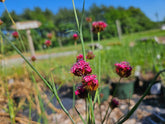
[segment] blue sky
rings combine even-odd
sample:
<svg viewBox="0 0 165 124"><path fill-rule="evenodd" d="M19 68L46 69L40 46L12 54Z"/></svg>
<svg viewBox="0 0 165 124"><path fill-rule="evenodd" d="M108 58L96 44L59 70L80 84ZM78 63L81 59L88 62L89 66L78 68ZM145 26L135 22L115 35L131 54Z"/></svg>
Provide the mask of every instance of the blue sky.
<svg viewBox="0 0 165 124"><path fill-rule="evenodd" d="M116 7L120 6L126 8L127 8L130 6L132 6L140 8L151 20L156 21L157 19L155 15L157 13L158 13L159 21L164 19L165 17L165 0L86 0L85 10L86 9L87 9L94 3L98 5L102 5L101 4L108 6L112 6ZM39 7L44 10L46 8L48 8L54 12L52 13L54 13L58 12L59 8L72 8L72 0L6 0L5 3L9 11L15 10L18 14L22 13L25 8L29 8L32 9L35 7ZM83 0L75 0L76 8L81 9L82 7ZM0 3L0 16L5 9L2 3Z"/></svg>

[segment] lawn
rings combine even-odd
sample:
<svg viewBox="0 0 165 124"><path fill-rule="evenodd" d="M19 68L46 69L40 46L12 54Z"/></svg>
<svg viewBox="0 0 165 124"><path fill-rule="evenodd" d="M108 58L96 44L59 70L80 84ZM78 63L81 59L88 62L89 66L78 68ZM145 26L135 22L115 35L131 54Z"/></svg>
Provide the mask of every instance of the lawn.
<svg viewBox="0 0 165 124"><path fill-rule="evenodd" d="M117 37L109 39L103 39L100 44L104 47L101 51L101 61L102 65L101 66L102 72L101 70L102 77L110 77L114 78L117 76L114 72L115 67L113 65L117 62L124 61L128 61L134 68L134 72L135 70L137 65L140 65L141 67L142 72L151 71L154 69L157 71L164 67L165 60L164 49L164 45L151 42L138 42L139 39L149 38L153 38L155 36L165 36L165 31L159 30L152 30L148 31L136 33L124 35L122 37L122 41L120 42ZM72 81L72 77L70 73L70 69L75 62L76 60L76 56L74 55L71 55L62 57L54 58L50 58L46 60L38 60L34 63L33 63L38 70L45 76L49 76L51 72L52 72L55 77L57 82L67 83L67 84L71 82ZM69 46L54 48L44 51L36 51L37 55L53 53L56 53L70 51L77 51L77 55L82 52L81 51L81 45L79 44L76 46ZM19 77L23 77L26 71L25 71L27 67L28 66L24 67L24 63L23 65L15 65L11 68L7 68L7 76L12 77L14 77L14 75L19 75ZM95 59L93 60L89 60L90 63L93 67L93 73L97 73L98 65L98 51L100 50L95 50L94 54L96 55ZM86 51L90 50L89 46L90 42L85 42ZM5 58L8 59L12 58L18 55L15 55ZM156 59L159 54L161 57L160 59ZM1 76L6 76L2 73L1 71Z"/></svg>

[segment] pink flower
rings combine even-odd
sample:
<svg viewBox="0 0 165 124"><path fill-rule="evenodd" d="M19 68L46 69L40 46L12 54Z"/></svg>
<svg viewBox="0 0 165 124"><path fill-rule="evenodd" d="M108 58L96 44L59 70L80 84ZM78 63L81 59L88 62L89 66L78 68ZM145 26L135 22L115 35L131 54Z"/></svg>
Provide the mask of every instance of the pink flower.
<svg viewBox="0 0 165 124"><path fill-rule="evenodd" d="M33 62L36 61L36 57L34 56L32 56L31 59Z"/></svg>
<svg viewBox="0 0 165 124"><path fill-rule="evenodd" d="M91 73L92 71L91 66L90 68L89 63L88 63L83 60L79 60L81 61L76 62L71 69L71 73L72 73L76 76L84 76Z"/></svg>
<svg viewBox="0 0 165 124"><path fill-rule="evenodd" d="M131 75L132 68L129 64L128 62L120 62L122 63L117 63L115 64L116 68L116 73L122 78L123 77L127 77Z"/></svg>
<svg viewBox="0 0 165 124"><path fill-rule="evenodd" d="M77 57L77 62L81 60L85 60L84 59L82 54L79 54Z"/></svg>
<svg viewBox="0 0 165 124"><path fill-rule="evenodd" d="M48 39L52 39L53 36L52 33L48 33L47 35Z"/></svg>
<svg viewBox="0 0 165 124"><path fill-rule="evenodd" d="M0 25L4 24L3 23L3 22L0 18Z"/></svg>
<svg viewBox="0 0 165 124"><path fill-rule="evenodd" d="M92 22L92 18L91 17L87 17L86 20L88 23Z"/></svg>
<svg viewBox="0 0 165 124"><path fill-rule="evenodd" d="M18 31L17 33L16 31L12 33L12 35L14 38L18 38L19 36Z"/></svg>
<svg viewBox="0 0 165 124"><path fill-rule="evenodd" d="M73 39L76 40L79 38L78 34L74 33L76 34L73 34Z"/></svg>
<svg viewBox="0 0 165 124"><path fill-rule="evenodd" d="M44 44L48 47L51 45L51 41L50 40L46 40Z"/></svg>
<svg viewBox="0 0 165 124"><path fill-rule="evenodd" d="M92 25L92 30L94 33L98 33L99 32L104 31L107 26L107 24L106 23L102 21L97 21L99 22L93 22Z"/></svg>
<svg viewBox="0 0 165 124"><path fill-rule="evenodd" d="M75 92L75 95L77 95L81 98L86 98L88 93L86 89L85 90L84 86L79 86Z"/></svg>
<svg viewBox="0 0 165 124"><path fill-rule="evenodd" d="M82 84L85 86L83 87L89 91L95 91L98 87L98 80L96 79L96 75L86 75L88 76L84 76L82 79Z"/></svg>
<svg viewBox="0 0 165 124"><path fill-rule="evenodd" d="M111 103L110 104L111 109L113 109L119 106L119 101L115 100L117 99L112 99Z"/></svg>
<svg viewBox="0 0 165 124"><path fill-rule="evenodd" d="M95 56L92 51L89 51L87 54L86 58L90 60L90 59L94 59Z"/></svg>

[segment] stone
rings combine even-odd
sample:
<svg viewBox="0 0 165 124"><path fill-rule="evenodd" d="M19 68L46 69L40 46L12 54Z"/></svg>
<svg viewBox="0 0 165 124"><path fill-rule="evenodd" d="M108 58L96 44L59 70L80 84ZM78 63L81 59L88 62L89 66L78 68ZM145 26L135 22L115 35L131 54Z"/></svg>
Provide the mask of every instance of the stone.
<svg viewBox="0 0 165 124"><path fill-rule="evenodd" d="M136 120L134 119L129 119L122 124L136 124Z"/></svg>

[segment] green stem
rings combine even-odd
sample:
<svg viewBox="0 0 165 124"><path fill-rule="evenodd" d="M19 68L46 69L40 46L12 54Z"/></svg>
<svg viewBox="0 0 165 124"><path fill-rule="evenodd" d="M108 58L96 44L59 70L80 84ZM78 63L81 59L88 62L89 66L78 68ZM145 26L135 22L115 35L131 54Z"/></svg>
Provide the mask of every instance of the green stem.
<svg viewBox="0 0 165 124"><path fill-rule="evenodd" d="M102 121L102 124L103 124L105 120L109 110L110 106L110 103L108 106L108 110L107 108L106 113Z"/></svg>
<svg viewBox="0 0 165 124"><path fill-rule="evenodd" d="M56 98L62 109L70 119L71 120L73 124L75 124L75 123L69 113L63 105L58 95L56 87L54 82L52 82L53 92L55 94Z"/></svg>
<svg viewBox="0 0 165 124"><path fill-rule="evenodd" d="M79 30L80 26L79 28L79 22L76 10L74 2L74 0L72 0L73 8L76 21L78 30Z"/></svg>
<svg viewBox="0 0 165 124"><path fill-rule="evenodd" d="M101 57L100 52L99 50L98 57L99 57L98 64L99 68L98 66L98 80L99 86L100 84L102 88L101 79ZM100 103L100 93L99 89L97 89L95 94L94 103L94 107L96 102L98 100L99 105ZM100 43L100 32L97 33L98 37L98 43Z"/></svg>
<svg viewBox="0 0 165 124"><path fill-rule="evenodd" d="M74 107L80 118L84 124L86 124L85 120L83 118L79 112L76 107Z"/></svg>
<svg viewBox="0 0 165 124"><path fill-rule="evenodd" d="M108 119L113 109L112 108L107 117L107 119L106 124L108 124L107 121L108 123Z"/></svg>
<svg viewBox="0 0 165 124"><path fill-rule="evenodd" d="M32 78L32 79L35 84L35 86L38 98L39 98L39 103L41 110L41 115L43 119L45 124L48 123L48 120L45 113L44 105L42 100L41 95L39 92L39 90L37 86L36 80L35 79L33 75Z"/></svg>
<svg viewBox="0 0 165 124"><path fill-rule="evenodd" d="M84 12L85 0L84 0L83 5L83 7L81 21L80 26L79 23L76 10L75 7L74 0L72 0L73 7L74 11L75 18L77 23L77 27L79 32L81 43L82 47L82 51L84 58L85 62L86 60L85 47L83 38L82 27L83 20L84 16Z"/></svg>
<svg viewBox="0 0 165 124"><path fill-rule="evenodd" d="M73 83L73 109L75 105L75 83Z"/></svg>
<svg viewBox="0 0 165 124"><path fill-rule="evenodd" d="M100 120L102 123L102 113L101 108L101 104L99 104L99 108Z"/></svg>
<svg viewBox="0 0 165 124"><path fill-rule="evenodd" d="M50 85L44 78L36 69L25 57L20 51L18 48L17 50L17 48L13 43L9 41L7 37L1 32L0 32L5 38L8 42L15 50L26 62L32 69L33 71L37 73L37 74L43 81L46 85L47 86L48 86L51 91L53 91L52 87Z"/></svg>
<svg viewBox="0 0 165 124"><path fill-rule="evenodd" d="M99 63L98 74L98 80L101 85L101 54L99 50L99 60L98 65ZM100 32L98 32L97 36L98 34L98 44L100 44Z"/></svg>
<svg viewBox="0 0 165 124"><path fill-rule="evenodd" d="M92 23L90 21L89 25L91 38L92 50L93 53L94 51L94 43L93 36L92 27Z"/></svg>
<svg viewBox="0 0 165 124"><path fill-rule="evenodd" d="M88 98L85 99L85 103L86 107L85 105L86 109L86 116L87 124L89 123L89 114L88 107L89 109L88 104Z"/></svg>
<svg viewBox="0 0 165 124"><path fill-rule="evenodd" d="M114 97L116 93L117 89L118 86L122 78L120 76L120 78L116 87L115 88L115 89L113 93L111 101L112 101L112 100ZM110 108L110 102L108 108L106 111L106 113L102 122L102 124L103 124L107 116L107 113L109 116L108 112Z"/></svg>
<svg viewBox="0 0 165 124"><path fill-rule="evenodd" d="M6 104L8 104L8 108L11 121L11 124L15 124L15 114L13 101L10 97L8 89L7 82L6 78L5 77L4 88L5 90L6 88L7 94L8 103ZM3 53L4 53L4 51L3 38L1 34L0 36L1 44L1 48L2 60L4 60L5 61ZM6 76L7 74L6 67L5 63L3 66L2 64L2 71ZM1 27L0 29L0 34L1 32Z"/></svg>
<svg viewBox="0 0 165 124"><path fill-rule="evenodd" d="M91 114L91 120L92 118L91 122L92 120L92 124L95 124L95 119L93 107L92 101L92 97L91 94L88 94L88 100L90 105L90 109L89 107Z"/></svg>
<svg viewBox="0 0 165 124"><path fill-rule="evenodd" d="M23 42L22 38L16 26L15 22L12 17L7 8L5 3L3 3L6 11L7 11L9 17L13 24L16 28L17 33L18 31L19 37L19 38L23 47L24 52L26 52L25 46Z"/></svg>

